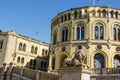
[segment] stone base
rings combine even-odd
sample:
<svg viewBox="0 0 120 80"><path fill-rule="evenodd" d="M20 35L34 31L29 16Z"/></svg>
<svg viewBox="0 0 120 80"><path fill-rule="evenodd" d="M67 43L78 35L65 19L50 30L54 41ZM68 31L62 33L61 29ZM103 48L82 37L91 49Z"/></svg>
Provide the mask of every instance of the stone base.
<svg viewBox="0 0 120 80"><path fill-rule="evenodd" d="M71 67L66 67L59 69L58 68L59 80L90 80L90 77L91 71L88 69L83 68L79 66L75 66Z"/></svg>

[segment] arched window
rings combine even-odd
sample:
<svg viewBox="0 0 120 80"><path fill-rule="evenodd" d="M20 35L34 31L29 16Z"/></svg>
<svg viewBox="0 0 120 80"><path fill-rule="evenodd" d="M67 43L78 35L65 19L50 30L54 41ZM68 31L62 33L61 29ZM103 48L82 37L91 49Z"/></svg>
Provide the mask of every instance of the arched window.
<svg viewBox="0 0 120 80"><path fill-rule="evenodd" d="M44 56L45 50L43 48L42 52L43 57Z"/></svg>
<svg viewBox="0 0 120 80"><path fill-rule="evenodd" d="M68 39L68 28L64 28L62 31L62 42L69 40Z"/></svg>
<svg viewBox="0 0 120 80"><path fill-rule="evenodd" d="M17 63L20 63L20 57L17 57Z"/></svg>
<svg viewBox="0 0 120 80"><path fill-rule="evenodd" d="M68 16L68 20L72 19L71 18L71 14L69 12Z"/></svg>
<svg viewBox="0 0 120 80"><path fill-rule="evenodd" d="M110 14L113 19L114 16L114 11L111 11Z"/></svg>
<svg viewBox="0 0 120 80"><path fill-rule="evenodd" d="M96 23L94 31L94 35L95 39L104 39L104 28L102 24L100 23Z"/></svg>
<svg viewBox="0 0 120 80"><path fill-rule="evenodd" d="M118 11L116 11L115 14L115 18L118 18Z"/></svg>
<svg viewBox="0 0 120 80"><path fill-rule="evenodd" d="M92 11L92 16L95 17L95 10Z"/></svg>
<svg viewBox="0 0 120 80"><path fill-rule="evenodd" d="M46 49L45 54L47 57L48 52Z"/></svg>
<svg viewBox="0 0 120 80"><path fill-rule="evenodd" d="M26 51L26 44L24 44L23 47L23 51Z"/></svg>
<svg viewBox="0 0 120 80"><path fill-rule="evenodd" d="M64 17L64 21L66 21L67 20L67 16L65 15Z"/></svg>
<svg viewBox="0 0 120 80"><path fill-rule="evenodd" d="M77 31L76 29L77 33L77 40L83 40L84 38L84 24L81 23L77 25Z"/></svg>
<svg viewBox="0 0 120 80"><path fill-rule="evenodd" d="M37 54L38 49L39 48L35 47L35 54Z"/></svg>
<svg viewBox="0 0 120 80"><path fill-rule="evenodd" d="M120 67L120 56L116 55L114 57L114 67L116 68Z"/></svg>
<svg viewBox="0 0 120 80"><path fill-rule="evenodd" d="M19 46L19 50L22 51L22 43L20 43Z"/></svg>
<svg viewBox="0 0 120 80"><path fill-rule="evenodd" d="M102 12L104 18L105 16L106 18L107 14L106 10L103 10Z"/></svg>
<svg viewBox="0 0 120 80"><path fill-rule="evenodd" d="M75 19L77 19L78 13L79 12L75 11L74 16Z"/></svg>
<svg viewBox="0 0 120 80"><path fill-rule="evenodd" d="M57 32L56 30L53 34L53 45L56 44L57 40Z"/></svg>
<svg viewBox="0 0 120 80"><path fill-rule="evenodd" d="M82 18L82 11L80 11L79 14L79 18Z"/></svg>
<svg viewBox="0 0 120 80"><path fill-rule="evenodd" d="M87 16L87 10L85 10L84 15L85 19Z"/></svg>
<svg viewBox="0 0 120 80"><path fill-rule="evenodd" d="M23 65L24 61L24 58L22 57L21 62Z"/></svg>
<svg viewBox="0 0 120 80"><path fill-rule="evenodd" d="M63 22L63 15L61 18L61 22Z"/></svg>
<svg viewBox="0 0 120 80"><path fill-rule="evenodd" d="M95 53L94 60L94 68L105 68L105 59L103 55L99 53L97 53L96 55Z"/></svg>
<svg viewBox="0 0 120 80"><path fill-rule="evenodd" d="M98 17L101 17L101 11L99 9L97 12Z"/></svg>
<svg viewBox="0 0 120 80"><path fill-rule="evenodd" d="M32 46L31 49L31 53L34 53L34 46Z"/></svg>
<svg viewBox="0 0 120 80"><path fill-rule="evenodd" d="M116 24L115 24L113 28L113 39L117 41L120 41L120 25Z"/></svg>

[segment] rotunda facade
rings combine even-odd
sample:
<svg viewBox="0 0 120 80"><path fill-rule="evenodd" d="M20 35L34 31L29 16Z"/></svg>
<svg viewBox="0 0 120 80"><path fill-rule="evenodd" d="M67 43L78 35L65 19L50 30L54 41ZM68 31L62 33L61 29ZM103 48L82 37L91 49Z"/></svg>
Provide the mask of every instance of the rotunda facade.
<svg viewBox="0 0 120 80"><path fill-rule="evenodd" d="M71 9L60 13L52 19L51 28L51 41L50 54L49 69L52 70L56 70L64 66L64 59L67 58L72 58L75 54L76 51L81 50L85 53L86 53L87 56L84 62L84 64L86 64L91 68L107 68L120 67L120 9L114 8L107 6L85 6L87 7L75 8L71 8Z"/></svg>

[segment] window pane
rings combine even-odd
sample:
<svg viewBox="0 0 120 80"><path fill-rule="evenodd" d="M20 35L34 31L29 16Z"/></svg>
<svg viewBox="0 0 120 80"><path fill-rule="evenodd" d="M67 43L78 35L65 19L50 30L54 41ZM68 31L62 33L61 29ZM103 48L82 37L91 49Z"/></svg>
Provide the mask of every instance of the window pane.
<svg viewBox="0 0 120 80"><path fill-rule="evenodd" d="M65 31L63 29L62 34L62 43L64 41L64 37Z"/></svg>
<svg viewBox="0 0 120 80"><path fill-rule="evenodd" d="M68 39L68 29L66 29L65 40L66 42Z"/></svg>
<svg viewBox="0 0 120 80"><path fill-rule="evenodd" d="M77 40L81 39L80 38L80 27L77 27Z"/></svg>
<svg viewBox="0 0 120 80"><path fill-rule="evenodd" d="M113 11L111 11L111 16L113 19Z"/></svg>
<svg viewBox="0 0 120 80"><path fill-rule="evenodd" d="M79 18L82 18L82 12L79 13Z"/></svg>
<svg viewBox="0 0 120 80"><path fill-rule="evenodd" d="M37 54L38 48L36 46L35 50L35 54Z"/></svg>
<svg viewBox="0 0 120 80"><path fill-rule="evenodd" d="M43 57L44 55L45 50L43 48L42 53Z"/></svg>
<svg viewBox="0 0 120 80"><path fill-rule="evenodd" d="M104 35L104 30L102 25L100 28L100 39L103 39Z"/></svg>
<svg viewBox="0 0 120 80"><path fill-rule="evenodd" d="M118 39L120 42L120 29L118 29Z"/></svg>
<svg viewBox="0 0 120 80"><path fill-rule="evenodd" d="M17 63L20 63L20 57L17 58Z"/></svg>
<svg viewBox="0 0 120 80"><path fill-rule="evenodd" d="M26 44L24 44L23 47L23 51L26 51Z"/></svg>
<svg viewBox="0 0 120 80"><path fill-rule="evenodd" d="M95 28L95 39L98 39L99 34L98 30L98 27L96 25Z"/></svg>
<svg viewBox="0 0 120 80"><path fill-rule="evenodd" d="M103 17L106 17L106 11L103 11Z"/></svg>
<svg viewBox="0 0 120 80"><path fill-rule="evenodd" d="M22 48L22 43L20 43L19 45L19 49L21 52Z"/></svg>
<svg viewBox="0 0 120 80"><path fill-rule="evenodd" d="M114 40L116 40L116 29L115 28L113 29L114 33Z"/></svg>
<svg viewBox="0 0 120 80"><path fill-rule="evenodd" d="M78 14L79 13L75 12L74 17L76 19Z"/></svg>
<svg viewBox="0 0 120 80"><path fill-rule="evenodd" d="M21 61L21 63L24 63L24 58L22 58Z"/></svg>
<svg viewBox="0 0 120 80"><path fill-rule="evenodd" d="M81 40L85 39L84 38L84 27L82 27L81 30Z"/></svg>
<svg viewBox="0 0 120 80"><path fill-rule="evenodd" d="M32 45L31 49L31 53L34 53L34 47Z"/></svg>

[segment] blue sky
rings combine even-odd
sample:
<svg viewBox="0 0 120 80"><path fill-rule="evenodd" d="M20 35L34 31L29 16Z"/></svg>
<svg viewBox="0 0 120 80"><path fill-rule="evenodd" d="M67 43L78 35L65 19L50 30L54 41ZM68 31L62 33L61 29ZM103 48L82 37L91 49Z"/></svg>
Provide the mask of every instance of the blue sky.
<svg viewBox="0 0 120 80"><path fill-rule="evenodd" d="M57 15L59 13L69 9L72 8L87 6L91 6L92 4L92 0L0 0L0 29L4 31L8 31L13 30L22 35L37 39L45 42L50 43L50 36L51 30L50 32L51 23L51 19ZM108 5L116 8L120 8L120 1L118 0L98 0L100 1L96 3L96 6L108 6Z"/></svg>

